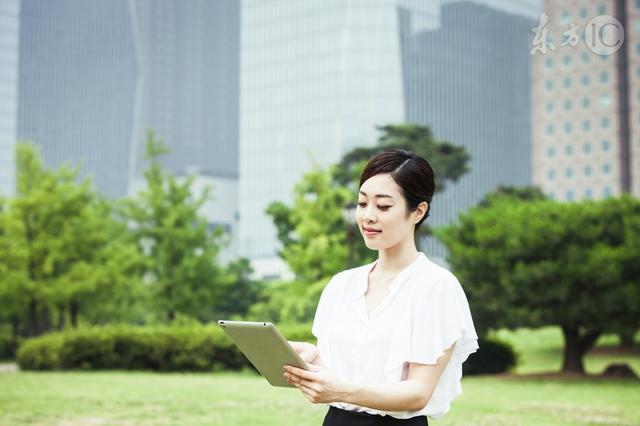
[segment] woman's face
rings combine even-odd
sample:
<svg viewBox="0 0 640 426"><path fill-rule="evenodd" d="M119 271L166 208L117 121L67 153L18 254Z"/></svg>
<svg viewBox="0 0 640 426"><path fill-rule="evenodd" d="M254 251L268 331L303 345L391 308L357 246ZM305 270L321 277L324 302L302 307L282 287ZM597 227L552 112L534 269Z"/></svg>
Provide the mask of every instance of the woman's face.
<svg viewBox="0 0 640 426"><path fill-rule="evenodd" d="M415 225L426 210L426 202L421 203L418 209L407 217L407 206L406 201L402 194L401 189L389 173L374 175L363 183L358 194L358 205L356 211L356 220L367 247L374 250L386 249L394 246L406 238L413 238ZM367 232L366 229L373 229L378 232Z"/></svg>

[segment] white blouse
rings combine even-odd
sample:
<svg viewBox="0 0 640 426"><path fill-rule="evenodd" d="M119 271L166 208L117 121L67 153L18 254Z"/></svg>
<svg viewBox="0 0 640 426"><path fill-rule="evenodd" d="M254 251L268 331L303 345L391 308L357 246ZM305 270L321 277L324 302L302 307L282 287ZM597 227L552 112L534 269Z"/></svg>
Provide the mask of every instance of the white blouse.
<svg viewBox="0 0 640 426"><path fill-rule="evenodd" d="M416 259L396 276L390 284L388 295L368 317L364 295L368 286L368 273L377 262L343 271L333 276L322 292L311 331L317 338L321 358L330 371L338 377L351 382L370 385L407 380L408 362L435 364L439 356L456 341L454 351L438 382L431 398L423 409L416 411L383 411L341 402L333 402L329 404L339 408L383 415L404 419L419 415L439 418L449 411L450 404L461 392L462 364L470 354L478 350L477 337L466 296L457 278L448 270L434 263L420 252Z"/></svg>

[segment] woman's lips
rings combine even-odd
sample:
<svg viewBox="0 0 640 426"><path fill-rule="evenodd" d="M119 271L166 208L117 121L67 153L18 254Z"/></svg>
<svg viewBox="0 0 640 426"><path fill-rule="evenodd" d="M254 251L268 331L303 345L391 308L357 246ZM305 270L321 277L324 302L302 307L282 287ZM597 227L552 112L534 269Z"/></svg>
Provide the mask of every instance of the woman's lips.
<svg viewBox="0 0 640 426"><path fill-rule="evenodd" d="M381 231L373 230L368 230L365 228L363 228L363 231L366 236L373 236L377 235L382 232Z"/></svg>

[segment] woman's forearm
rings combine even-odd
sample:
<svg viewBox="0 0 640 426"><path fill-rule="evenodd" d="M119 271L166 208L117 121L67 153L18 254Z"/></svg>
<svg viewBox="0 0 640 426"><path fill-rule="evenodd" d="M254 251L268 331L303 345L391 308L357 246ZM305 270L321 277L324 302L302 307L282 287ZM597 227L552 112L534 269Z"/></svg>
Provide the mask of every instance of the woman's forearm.
<svg viewBox="0 0 640 426"><path fill-rule="evenodd" d="M406 380L401 382L393 382L375 385L354 385L351 391L347 395L344 402L383 411L416 411L425 407L432 395L424 395L424 388L418 384L416 380Z"/></svg>

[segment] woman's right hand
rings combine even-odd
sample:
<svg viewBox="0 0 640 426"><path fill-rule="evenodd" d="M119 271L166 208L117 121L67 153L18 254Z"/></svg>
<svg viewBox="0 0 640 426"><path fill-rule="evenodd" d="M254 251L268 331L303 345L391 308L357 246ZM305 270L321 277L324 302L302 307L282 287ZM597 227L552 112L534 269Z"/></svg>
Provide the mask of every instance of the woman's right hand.
<svg viewBox="0 0 640 426"><path fill-rule="evenodd" d="M288 342L305 362L309 363L313 363L313 362L319 354L319 350L318 350L317 346L307 342L300 342L288 341Z"/></svg>

